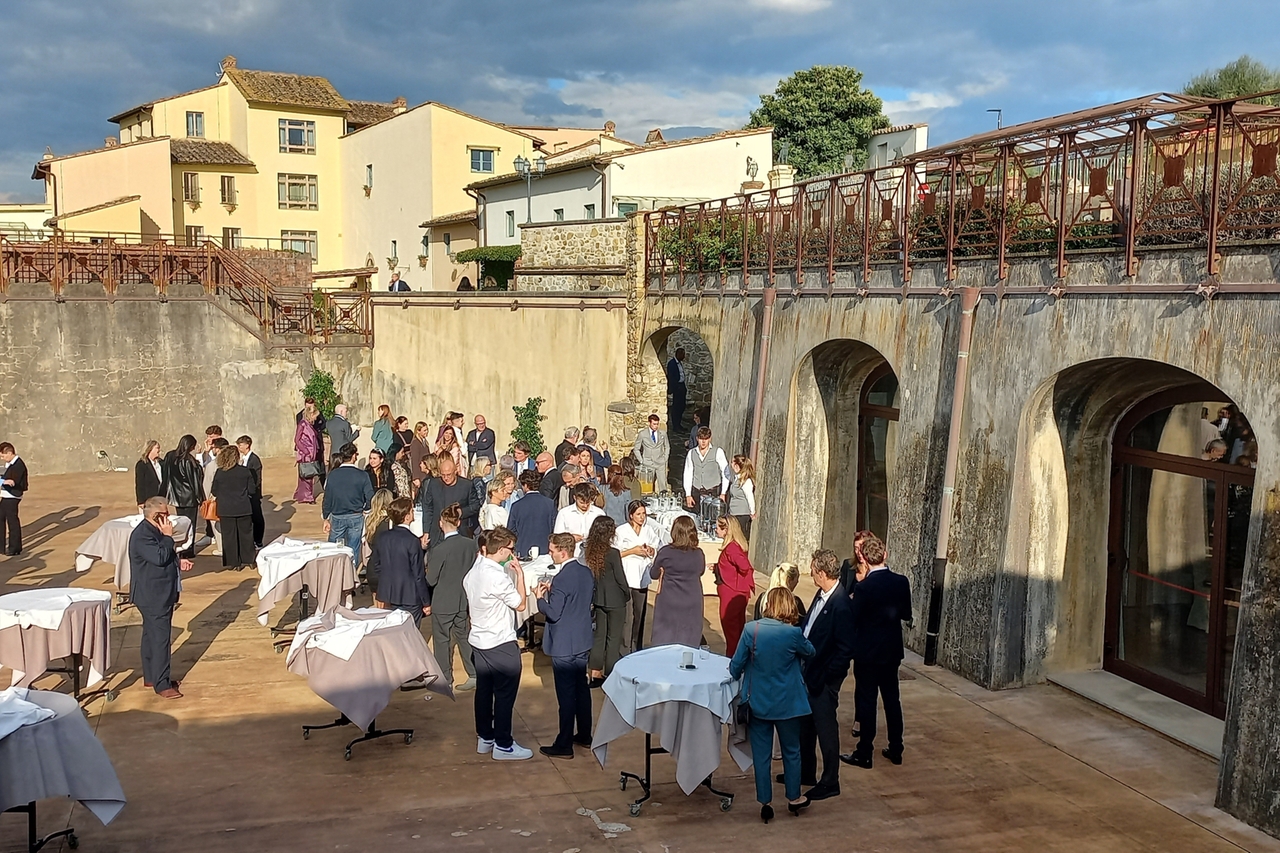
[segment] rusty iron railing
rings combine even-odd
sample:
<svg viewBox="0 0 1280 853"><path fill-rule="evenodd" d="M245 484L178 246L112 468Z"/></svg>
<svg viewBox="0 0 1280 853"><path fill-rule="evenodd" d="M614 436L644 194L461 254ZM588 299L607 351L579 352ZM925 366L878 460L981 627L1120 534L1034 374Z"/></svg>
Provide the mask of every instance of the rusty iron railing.
<svg viewBox="0 0 1280 853"><path fill-rule="evenodd" d="M310 345L332 346L347 345L371 346L374 338L368 292L335 292L306 288L286 288L275 286L267 276L242 258L237 250L224 249L208 239L196 245L175 244L165 240L145 242L118 242L113 238L79 240L57 233L50 239L37 242L15 242L0 235L0 298L9 298L12 284L48 284L50 299L65 300L68 285L101 283L104 298L114 299L121 285L153 284L155 298L167 298L173 285L199 285L204 296L215 301L220 295L242 307L265 342L272 335L305 334Z"/></svg>
<svg viewBox="0 0 1280 853"><path fill-rule="evenodd" d="M1207 279L1218 277L1222 248L1280 240L1280 189L1276 155L1280 142L1280 108L1235 101L1162 94L1003 129L925 151L878 169L813 179L792 186L653 212L645 215L645 255L648 286L654 292L747 292L775 285L778 274L788 273L793 291L835 290L839 271L847 289L868 290L878 270L896 273L874 279L909 291L913 267L924 262L941 263L947 284L956 279L958 266L968 261L994 262L996 284L1004 285L1012 263L1024 258L1051 259L1052 274L1061 283L1074 256L1093 252L1122 256L1126 276L1136 276L1143 253L1168 248L1206 252Z"/></svg>

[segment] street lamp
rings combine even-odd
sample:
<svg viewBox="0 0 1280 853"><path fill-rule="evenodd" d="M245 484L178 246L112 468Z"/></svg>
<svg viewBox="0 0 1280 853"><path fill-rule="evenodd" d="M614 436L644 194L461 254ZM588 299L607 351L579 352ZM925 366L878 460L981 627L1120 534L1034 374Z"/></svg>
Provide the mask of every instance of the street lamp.
<svg viewBox="0 0 1280 853"><path fill-rule="evenodd" d="M527 209L526 224L531 223L531 184L533 179L542 177L546 169L545 158L541 157L532 161L518 154L514 161L515 170L526 182L526 193Z"/></svg>

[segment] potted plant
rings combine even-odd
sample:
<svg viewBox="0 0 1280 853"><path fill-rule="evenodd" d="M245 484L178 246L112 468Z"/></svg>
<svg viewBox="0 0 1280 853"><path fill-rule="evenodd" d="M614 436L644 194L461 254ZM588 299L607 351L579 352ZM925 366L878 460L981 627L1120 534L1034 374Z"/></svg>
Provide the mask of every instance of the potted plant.
<svg viewBox="0 0 1280 853"><path fill-rule="evenodd" d="M427 267L429 256L425 255L418 255L417 258L419 263L419 267L424 269Z"/></svg>

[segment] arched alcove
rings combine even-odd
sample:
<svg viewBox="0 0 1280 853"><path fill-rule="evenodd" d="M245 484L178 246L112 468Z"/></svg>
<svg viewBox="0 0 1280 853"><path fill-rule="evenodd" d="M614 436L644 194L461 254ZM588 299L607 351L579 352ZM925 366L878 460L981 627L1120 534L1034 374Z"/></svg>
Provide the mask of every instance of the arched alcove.
<svg viewBox="0 0 1280 853"><path fill-rule="evenodd" d="M642 396L638 403L640 420L652 411L658 413L666 426L671 444L672 483L679 481L685 450L695 412L699 413L703 424L709 423L715 369L713 356L705 340L694 330L681 326L667 326L652 332L641 347ZM672 402L667 375L668 364L680 348L686 353L683 364L686 386L686 400L679 424L671 424Z"/></svg>

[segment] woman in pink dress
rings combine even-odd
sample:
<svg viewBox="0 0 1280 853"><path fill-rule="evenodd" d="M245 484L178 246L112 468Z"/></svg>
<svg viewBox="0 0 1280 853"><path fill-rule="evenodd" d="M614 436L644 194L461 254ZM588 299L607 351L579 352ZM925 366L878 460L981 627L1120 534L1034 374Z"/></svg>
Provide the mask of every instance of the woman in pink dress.
<svg viewBox="0 0 1280 853"><path fill-rule="evenodd" d="M303 476L302 464L314 465L319 453L315 431L313 424L314 416L305 415L299 420L295 432L295 460L299 467L298 485L295 490L294 502L310 504L315 504L314 476Z"/></svg>

